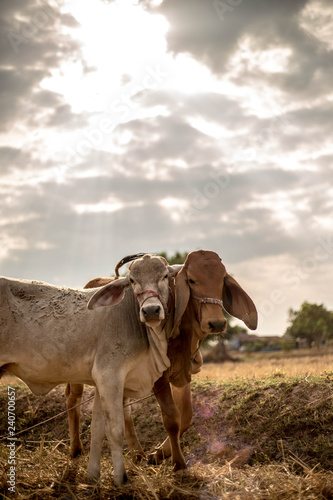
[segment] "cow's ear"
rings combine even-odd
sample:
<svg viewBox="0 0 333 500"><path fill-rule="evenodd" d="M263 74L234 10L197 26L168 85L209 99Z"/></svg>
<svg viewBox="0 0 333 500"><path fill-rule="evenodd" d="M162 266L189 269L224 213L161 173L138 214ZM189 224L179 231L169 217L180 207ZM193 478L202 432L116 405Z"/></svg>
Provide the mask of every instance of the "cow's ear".
<svg viewBox="0 0 333 500"><path fill-rule="evenodd" d="M180 271L182 269L183 265L181 264L177 264L173 265L169 265L168 268L169 274L169 278L175 277Z"/></svg>
<svg viewBox="0 0 333 500"><path fill-rule="evenodd" d="M171 338L176 338L179 334L179 328L181 321L183 315L187 306L189 300L190 294L190 290L189 286L187 282L187 276L186 269L187 268L183 267L178 273L175 279L175 307L174 324L173 329L171 333Z"/></svg>
<svg viewBox="0 0 333 500"><path fill-rule="evenodd" d="M123 278L120 278L98 289L90 299L87 306L90 311L99 307L117 305L124 297L126 288L130 287L130 282L127 276Z"/></svg>
<svg viewBox="0 0 333 500"><path fill-rule="evenodd" d="M223 306L226 311L233 316L243 321L248 328L254 331L257 327L258 316L256 308L252 300L233 277L227 273L224 279L224 283L222 295L223 301Z"/></svg>

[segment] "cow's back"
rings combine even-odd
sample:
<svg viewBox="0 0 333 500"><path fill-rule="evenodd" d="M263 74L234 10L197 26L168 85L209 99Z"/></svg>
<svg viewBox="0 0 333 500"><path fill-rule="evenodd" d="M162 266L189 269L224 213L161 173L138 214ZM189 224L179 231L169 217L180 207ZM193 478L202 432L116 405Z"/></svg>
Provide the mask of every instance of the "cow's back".
<svg viewBox="0 0 333 500"><path fill-rule="evenodd" d="M1 305L0 310L0 336L1 342L0 365L26 382L33 392L46 393L54 386L64 382L94 384L92 370L96 363L101 367L111 363L116 369L147 350L148 345L144 327L139 320L133 292L128 290L123 301L114 307L106 307L91 311L87 309L88 300L96 290L80 290L58 287L44 283L0 278ZM37 387L41 382L45 387Z"/></svg>

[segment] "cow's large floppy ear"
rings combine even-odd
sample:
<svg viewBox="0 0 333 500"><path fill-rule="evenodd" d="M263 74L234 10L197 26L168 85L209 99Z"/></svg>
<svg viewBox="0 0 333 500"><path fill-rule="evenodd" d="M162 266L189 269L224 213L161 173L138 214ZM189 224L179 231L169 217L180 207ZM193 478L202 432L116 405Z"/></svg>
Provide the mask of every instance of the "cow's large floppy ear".
<svg viewBox="0 0 333 500"><path fill-rule="evenodd" d="M181 321L183 315L187 306L190 296L190 289L187 282L187 276L186 269L187 268L183 267L178 273L175 279L175 307L174 324L173 329L171 333L171 338L176 338L179 334L179 328Z"/></svg>
<svg viewBox="0 0 333 500"><path fill-rule="evenodd" d="M120 278L98 289L95 293L90 299L88 303L87 308L91 310L104 306L110 306L118 304L124 297L126 288L130 287L130 282L128 277L123 277L125 278Z"/></svg>
<svg viewBox="0 0 333 500"><path fill-rule="evenodd" d="M224 279L223 294L223 307L228 313L244 322L249 329L254 330L258 327L257 326L258 317L256 308L252 300L248 295L241 287L234 278L227 273Z"/></svg>

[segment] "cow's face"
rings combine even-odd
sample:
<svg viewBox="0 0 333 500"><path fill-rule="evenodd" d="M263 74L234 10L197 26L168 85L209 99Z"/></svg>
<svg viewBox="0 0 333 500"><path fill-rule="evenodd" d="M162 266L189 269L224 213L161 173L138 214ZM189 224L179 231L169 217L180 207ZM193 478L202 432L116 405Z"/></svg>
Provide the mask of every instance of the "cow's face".
<svg viewBox="0 0 333 500"><path fill-rule="evenodd" d="M123 299L126 288L130 287L132 288L140 309L140 320L148 326L156 328L163 322L167 314L169 299L169 278L176 275L180 268L172 268L163 257L153 256L148 254L136 260L130 265L128 275L124 278L117 279L107 284L98 290L90 299L88 306L89 309L93 309L103 306L112 306L117 304Z"/></svg>
<svg viewBox="0 0 333 500"><path fill-rule="evenodd" d="M130 265L128 277L140 308L140 320L151 327L155 326L162 322L166 317L169 299L169 279L170 275L168 262L162 257L146 255L141 258L136 260Z"/></svg>
<svg viewBox="0 0 333 500"><path fill-rule="evenodd" d="M176 275L175 321L172 336L176 336L185 310L189 307L191 316L196 321L203 336L214 333L226 332L227 324L222 307L230 314L242 320L250 328L254 330L257 326L257 313L254 303L233 277L228 274L219 256L214 252L202 250L189 253L181 271Z"/></svg>
<svg viewBox="0 0 333 500"><path fill-rule="evenodd" d="M226 274L226 270L217 254L209 251L199 251L190 253L186 266L187 282L190 292L190 298L192 309L194 309L197 321L199 322L202 333L206 335L208 334L225 332L227 327L227 322L223 313L222 306L222 298L224 281ZM215 304L211 299L216 300Z"/></svg>

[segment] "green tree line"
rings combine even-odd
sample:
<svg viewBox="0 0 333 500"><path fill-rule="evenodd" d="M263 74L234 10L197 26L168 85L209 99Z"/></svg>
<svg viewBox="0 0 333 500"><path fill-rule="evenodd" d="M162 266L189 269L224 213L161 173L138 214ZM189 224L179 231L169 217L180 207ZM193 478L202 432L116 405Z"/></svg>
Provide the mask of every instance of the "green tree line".
<svg viewBox="0 0 333 500"><path fill-rule="evenodd" d="M314 304L306 301L302 303L300 310L295 310L291 308L288 311L288 320L290 324L284 334L295 339L306 339L309 348L313 345L318 346L322 343L330 339L333 339L333 311L328 310L323 304Z"/></svg>

